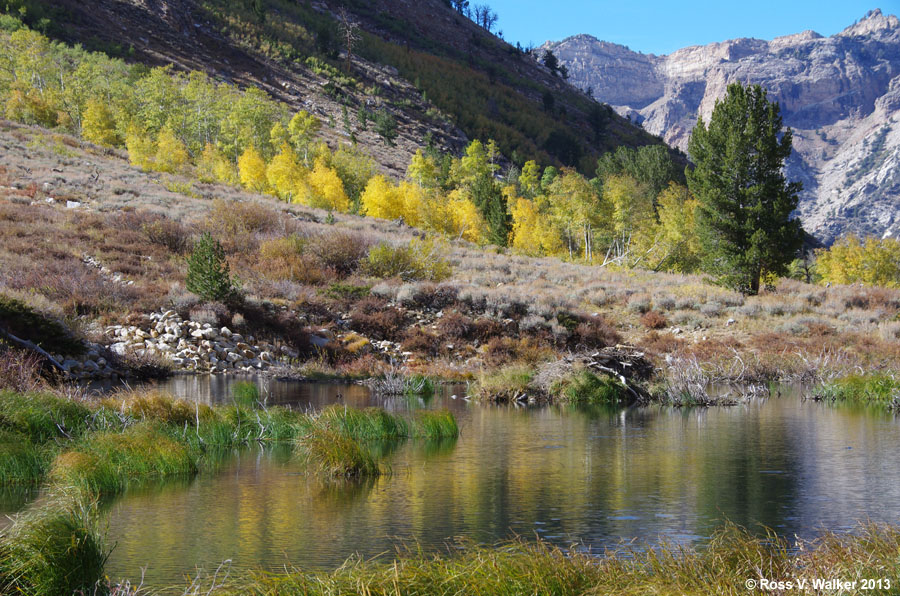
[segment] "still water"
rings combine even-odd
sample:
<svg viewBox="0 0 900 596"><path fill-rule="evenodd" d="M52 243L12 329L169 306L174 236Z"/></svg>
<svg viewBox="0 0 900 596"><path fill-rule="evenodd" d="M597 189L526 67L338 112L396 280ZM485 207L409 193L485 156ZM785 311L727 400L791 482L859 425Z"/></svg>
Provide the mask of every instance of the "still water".
<svg viewBox="0 0 900 596"><path fill-rule="evenodd" d="M364 482L323 482L307 476L289 450L248 449L225 461L217 473L127 493L107 506L109 542L117 544L106 569L111 578L138 578L145 567L147 584L158 587L179 583L198 566L213 570L226 558L236 567L280 568L284 565L333 569L354 553L367 557L393 551L398 544L419 544L428 549L442 549L457 536L488 543L516 535L593 548L614 546L624 539L654 542L661 538L688 543L701 542L725 519L750 527L769 526L786 535L812 536L822 529L851 530L860 519L900 523L900 423L892 418L805 402L790 394L728 408L696 409L649 408L614 411L596 409L488 407L449 397L465 388L448 388L429 402L406 398L379 400L361 386L301 383L275 383L268 392L268 402L314 409L338 401L356 406L378 405L394 411L425 407L447 407L456 414L462 433L457 441L435 443L412 441L384 448L392 474ZM167 387L179 395L219 403L229 392L225 380L184 377L172 380Z"/></svg>

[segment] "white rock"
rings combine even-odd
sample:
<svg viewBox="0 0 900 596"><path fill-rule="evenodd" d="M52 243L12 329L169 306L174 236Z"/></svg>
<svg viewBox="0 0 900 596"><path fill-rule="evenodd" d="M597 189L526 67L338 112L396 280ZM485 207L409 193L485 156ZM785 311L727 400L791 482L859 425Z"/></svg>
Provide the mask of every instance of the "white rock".
<svg viewBox="0 0 900 596"><path fill-rule="evenodd" d="M242 360L242 356L234 352L228 352L225 357L228 362L237 362L241 360Z"/></svg>
<svg viewBox="0 0 900 596"><path fill-rule="evenodd" d="M191 336L195 338L203 338L204 336L204 330L202 329L196 329L190 333Z"/></svg>
<svg viewBox="0 0 900 596"><path fill-rule="evenodd" d="M226 327L222 327L220 331L221 335L226 338L230 338L233 334L230 329Z"/></svg>

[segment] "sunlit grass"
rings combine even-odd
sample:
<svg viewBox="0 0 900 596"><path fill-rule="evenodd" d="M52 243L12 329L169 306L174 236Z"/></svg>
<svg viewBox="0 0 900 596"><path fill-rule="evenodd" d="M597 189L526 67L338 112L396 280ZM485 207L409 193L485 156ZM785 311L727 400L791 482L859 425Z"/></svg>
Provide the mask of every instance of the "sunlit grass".
<svg viewBox="0 0 900 596"><path fill-rule="evenodd" d="M311 471L326 477L370 477L380 475L381 471L377 462L371 452L360 442L338 431L326 428L315 428L307 435L303 439L298 448Z"/></svg>
<svg viewBox="0 0 900 596"><path fill-rule="evenodd" d="M429 410L423 410L418 412L414 421L415 434L426 439L433 440L455 438L459 436L459 429L455 417L450 411L446 410L433 411Z"/></svg>
<svg viewBox="0 0 900 596"><path fill-rule="evenodd" d="M380 440L406 438L410 435L410 426L407 420L401 417L393 415L380 408L372 408L360 409L339 405L333 405L324 409L315 419L315 427L331 430L353 439L366 440Z"/></svg>
<svg viewBox="0 0 900 596"><path fill-rule="evenodd" d="M82 440L71 449L58 455L54 461L50 473L50 480L59 485L79 487L97 494L119 493L129 482L192 475L197 472L197 459L186 444L175 440L157 426L145 422L121 432L107 431L94 434Z"/></svg>
<svg viewBox="0 0 900 596"><path fill-rule="evenodd" d="M473 594L484 595L642 595L649 594L705 596L709 594L746 595L746 580L765 578L823 578L896 577L900 567L900 529L872 525L861 527L855 535L829 533L816 540L794 543L771 532L761 538L728 523L713 534L707 545L695 548L665 543L651 546L627 547L615 552L591 553L579 548L564 549L541 542L520 540L490 546L462 543L450 554L429 554L415 548L392 559L361 560L353 557L333 573L294 569L283 573L251 572L228 582L213 595L250 594L272 596L299 594L328 596L349 594L388 595L400 594L441 595Z"/></svg>
<svg viewBox="0 0 900 596"><path fill-rule="evenodd" d="M474 397L480 400L502 403L514 400L523 395L529 390L529 385L534 377L535 371L533 367L525 365L512 365L489 372L481 372L472 391Z"/></svg>
<svg viewBox="0 0 900 596"><path fill-rule="evenodd" d="M575 404L610 405L625 403L627 399L627 389L619 382L609 377L599 376L587 370L583 370L557 383L552 391L567 402Z"/></svg>
<svg viewBox="0 0 900 596"><path fill-rule="evenodd" d="M900 408L900 381L892 375L884 373L872 373L868 374L855 374L842 377L821 385L814 390L814 394L817 398L836 403L855 404L890 409Z"/></svg>
<svg viewBox="0 0 900 596"><path fill-rule="evenodd" d="M76 436L85 430L91 410L83 404L48 393L18 393L3 390L0 394L0 426L13 429L30 437L34 442L41 443L54 438Z"/></svg>
<svg viewBox="0 0 900 596"><path fill-rule="evenodd" d="M98 586L103 579L103 571L108 555L98 528L96 503L88 495L72 489L56 490L42 507L19 515L15 519L13 525L0 536L0 594L19 594L37 596L72 594L101 594L107 592Z"/></svg>

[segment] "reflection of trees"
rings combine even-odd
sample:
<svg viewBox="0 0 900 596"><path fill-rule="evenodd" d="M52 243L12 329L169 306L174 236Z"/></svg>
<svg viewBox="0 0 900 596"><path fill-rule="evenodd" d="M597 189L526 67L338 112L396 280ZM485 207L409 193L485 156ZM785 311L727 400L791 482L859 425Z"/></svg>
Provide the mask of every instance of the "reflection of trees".
<svg viewBox="0 0 900 596"><path fill-rule="evenodd" d="M792 533L798 516L815 517L822 509L814 497L828 494L831 511L850 521L858 516L860 504L884 496L888 503L900 502L900 486L892 485L897 474L886 471L900 448L900 431L893 422L822 408L796 413L797 402L778 400L729 408L691 409L644 408L619 410L551 408L532 410L498 407L468 409L458 441L431 443L420 440L372 446L389 459L392 474L364 482L325 483L305 476L303 466L288 454L242 454L237 461L223 464L220 475L202 475L184 488L130 494L111 506L111 540L121 540L112 561L132 561L131 572L145 564L178 566L173 578L198 562L210 566L234 556L238 565L276 567L287 559L300 566L334 566L356 551L368 556L391 550L395 538L417 541L432 548L459 534L489 543L514 531L528 538L538 529L543 536L578 538L598 548L620 536L654 540L662 533L704 536L723 518L753 527L757 521Z"/></svg>

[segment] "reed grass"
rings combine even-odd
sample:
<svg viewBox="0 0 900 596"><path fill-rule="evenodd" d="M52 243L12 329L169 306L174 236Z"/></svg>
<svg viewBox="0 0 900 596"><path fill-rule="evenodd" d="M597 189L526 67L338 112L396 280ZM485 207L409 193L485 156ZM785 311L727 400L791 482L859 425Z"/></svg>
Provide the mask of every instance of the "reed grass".
<svg viewBox="0 0 900 596"><path fill-rule="evenodd" d="M182 426L186 424L194 424L198 418L205 420L213 416L212 410L209 406L175 398L169 394L156 389L139 389L119 392L100 401L101 407L112 410L120 414L137 420L158 422Z"/></svg>
<svg viewBox="0 0 900 596"><path fill-rule="evenodd" d="M415 418L413 426L415 430L415 435L430 440L453 439L459 437L459 429L454 415L449 411L445 409L436 411L424 410L418 412Z"/></svg>
<svg viewBox="0 0 900 596"><path fill-rule="evenodd" d="M327 428L315 428L304 437L298 448L305 459L309 469L325 477L373 477L381 474L381 470L373 455L363 444L341 432Z"/></svg>
<svg viewBox="0 0 900 596"><path fill-rule="evenodd" d="M104 566L108 556L99 530L96 502L82 492L70 488L55 491L42 507L17 515L13 524L0 538L0 594L19 594L33 596L43 596L77 594L103 594L106 590L102 587Z"/></svg>
<svg viewBox="0 0 900 596"><path fill-rule="evenodd" d="M818 386L813 393L816 398L827 401L848 404L856 404L894 410L900 409L900 381L890 374L884 373L871 373L867 374L853 374L838 378Z"/></svg>
<svg viewBox="0 0 900 596"><path fill-rule="evenodd" d="M360 440L385 440L410 437L410 425L404 418L393 415L380 408L373 408L358 409L342 405L332 405L322 410L315 418L314 424L318 428L331 430L350 438Z"/></svg>
<svg viewBox="0 0 900 596"><path fill-rule="evenodd" d="M232 399L235 406L252 409L260 406L260 393L259 388L255 383L247 381L240 381L233 384L232 389Z"/></svg>
<svg viewBox="0 0 900 596"><path fill-rule="evenodd" d="M332 596L356 594L383 596L400 594L446 596L462 594L507 596L556 595L606 595L643 596L647 594L705 596L712 594L735 596L748 594L746 580L813 578L897 577L900 566L900 528L872 525L862 526L856 534L827 534L815 540L792 542L771 532L759 537L728 523L713 534L707 546L693 548L664 542L658 545L626 545L617 550L593 554L582 548L563 549L544 542L511 541L490 547L462 541L448 554L428 554L418 549L403 551L393 560L352 558L334 572L291 570L277 573L254 571L231 579L210 593L220 596L241 595L275 596L301 594L312 596Z"/></svg>
<svg viewBox="0 0 900 596"><path fill-rule="evenodd" d="M14 485L33 484L42 481L52 459L52 447L36 445L26 436L10 431L0 430L0 478L4 485Z"/></svg>
<svg viewBox="0 0 900 596"><path fill-rule="evenodd" d="M83 404L48 393L19 393L3 390L0 394L0 426L13 429L28 436L34 443L42 443L55 438L79 436L86 429L91 410Z"/></svg>
<svg viewBox="0 0 900 596"><path fill-rule="evenodd" d="M574 404L599 405L614 405L623 404L628 401L628 393L626 387L616 380L605 376L599 376L588 370L582 370L569 377L558 382L551 392L557 395L567 402Z"/></svg>
<svg viewBox="0 0 900 596"><path fill-rule="evenodd" d="M472 391L472 396L482 401L489 401L499 403L514 401L527 394L531 388L530 385L535 376L535 368L524 365L511 365L500 369L489 372L482 371Z"/></svg>
<svg viewBox="0 0 900 596"><path fill-rule="evenodd" d="M82 488L96 494L111 494L123 490L129 482L180 476L194 475L198 469L196 456L187 444L175 440L155 424L141 423L122 432L106 431L89 435L70 450L60 454L55 458L50 471L50 479L57 484Z"/></svg>

